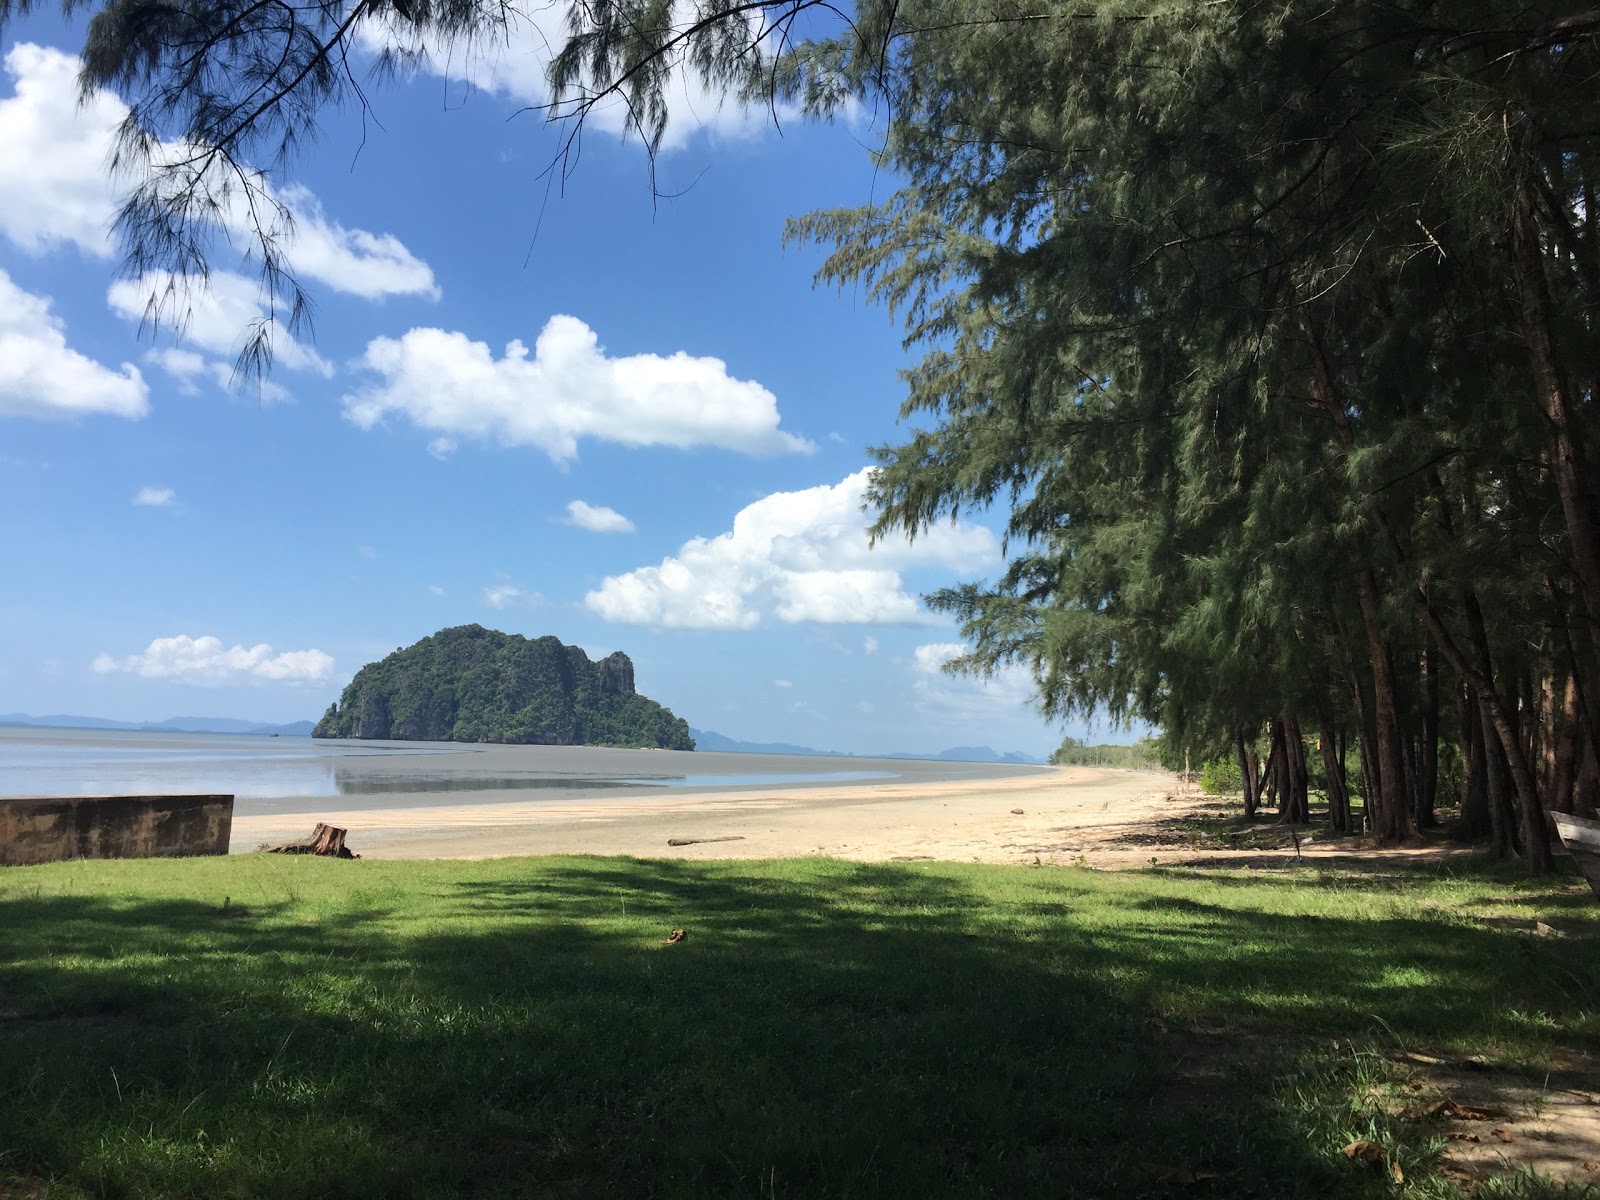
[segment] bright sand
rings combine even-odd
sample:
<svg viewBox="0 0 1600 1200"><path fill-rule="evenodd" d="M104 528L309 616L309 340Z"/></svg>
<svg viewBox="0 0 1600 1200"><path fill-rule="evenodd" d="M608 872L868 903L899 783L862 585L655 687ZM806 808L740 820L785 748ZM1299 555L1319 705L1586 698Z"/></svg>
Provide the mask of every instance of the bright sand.
<svg viewBox="0 0 1600 1200"><path fill-rule="evenodd" d="M1042 771L1022 777L933 782L898 780L826 786L558 800L340 809L335 797L326 811L235 816L233 846L239 852L306 837L317 820L348 829L351 849L372 858L468 858L567 853L689 858L770 858L818 855L866 861L929 859L1013 863L1133 858L1140 853L1137 834L1161 819L1180 816L1199 799L1169 800L1177 781L1167 773L1075 767ZM733 839L673 847L668 839Z"/></svg>

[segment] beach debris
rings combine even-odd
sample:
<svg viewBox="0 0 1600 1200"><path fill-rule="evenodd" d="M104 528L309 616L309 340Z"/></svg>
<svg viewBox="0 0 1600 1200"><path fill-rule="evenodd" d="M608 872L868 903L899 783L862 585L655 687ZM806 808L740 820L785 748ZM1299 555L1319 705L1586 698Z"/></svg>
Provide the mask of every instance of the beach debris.
<svg viewBox="0 0 1600 1200"><path fill-rule="evenodd" d="M699 838L668 838L667 845L674 847L679 847L705 843L727 842L746 839L741 835L726 835L722 836Z"/></svg>
<svg viewBox="0 0 1600 1200"><path fill-rule="evenodd" d="M1449 1098L1442 1098L1422 1106L1408 1108L1399 1115L1406 1120L1421 1120L1441 1115L1460 1120L1487 1120L1505 1116L1502 1111L1494 1109L1461 1104Z"/></svg>
<svg viewBox="0 0 1600 1200"><path fill-rule="evenodd" d="M662 944L667 945L680 943L686 939L686 931L680 928L672 930Z"/></svg>
<svg viewBox="0 0 1600 1200"><path fill-rule="evenodd" d="M347 830L318 822L310 836L302 840L268 848L268 852L286 854L304 854L345 859L360 858L345 845Z"/></svg>
<svg viewBox="0 0 1600 1200"><path fill-rule="evenodd" d="M1020 808L1015 808L1010 811L1012 815L1024 815L1024 810Z"/></svg>

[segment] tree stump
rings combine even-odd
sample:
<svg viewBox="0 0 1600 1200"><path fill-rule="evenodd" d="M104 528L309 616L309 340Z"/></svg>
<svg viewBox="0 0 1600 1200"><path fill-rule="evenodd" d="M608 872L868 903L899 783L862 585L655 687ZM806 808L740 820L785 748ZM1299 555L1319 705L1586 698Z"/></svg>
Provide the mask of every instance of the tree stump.
<svg viewBox="0 0 1600 1200"><path fill-rule="evenodd" d="M267 852L289 854L307 854L345 859L360 858L345 845L347 830L318 822L309 838L269 848Z"/></svg>

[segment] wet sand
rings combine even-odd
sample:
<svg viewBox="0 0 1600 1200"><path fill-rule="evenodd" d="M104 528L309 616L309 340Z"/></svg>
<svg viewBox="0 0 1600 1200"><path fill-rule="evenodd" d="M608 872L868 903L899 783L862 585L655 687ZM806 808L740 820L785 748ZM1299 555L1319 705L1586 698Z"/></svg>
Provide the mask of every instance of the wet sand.
<svg viewBox="0 0 1600 1200"><path fill-rule="evenodd" d="M562 853L701 858L772 858L817 855L865 861L939 860L1025 863L1040 860L1075 861L1077 855L1137 855L1128 837L1160 820L1176 816L1192 801L1172 798L1176 779L1167 773L1074 767L1020 771L995 768L970 778L917 778L918 771L889 781L757 789L731 788L601 797L519 801L504 794L500 803L421 804L411 795L405 805L342 805L337 797L315 812L236 814L232 842L238 852L305 837L317 820L348 829L351 849L371 858L471 858ZM927 776L935 776L952 764L928 764ZM693 845L671 846L669 840L697 840Z"/></svg>

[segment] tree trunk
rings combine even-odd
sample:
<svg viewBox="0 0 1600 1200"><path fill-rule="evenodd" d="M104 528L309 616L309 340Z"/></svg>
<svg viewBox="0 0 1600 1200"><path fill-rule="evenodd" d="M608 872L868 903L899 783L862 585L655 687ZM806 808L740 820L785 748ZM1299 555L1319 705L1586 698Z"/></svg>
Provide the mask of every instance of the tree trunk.
<svg viewBox="0 0 1600 1200"><path fill-rule="evenodd" d="M1532 183L1525 171L1518 182L1513 214L1512 243L1513 272L1520 301L1520 321L1540 408L1550 428L1550 467L1555 478L1575 570L1589 617L1600 622L1600 526L1577 439L1577 409L1566 374L1555 348L1549 310L1548 283L1545 275Z"/></svg>
<svg viewBox="0 0 1600 1200"><path fill-rule="evenodd" d="M1343 778L1331 723L1325 715L1319 719L1320 735L1319 739L1327 788L1330 828L1337 833L1347 833L1349 825L1349 801Z"/></svg>
<svg viewBox="0 0 1600 1200"><path fill-rule="evenodd" d="M1550 787L1546 794L1548 810L1556 812L1569 813L1574 811L1574 788L1583 728L1578 709L1578 696L1575 676L1569 676L1566 681L1559 720L1559 734L1549 739L1554 745Z"/></svg>
<svg viewBox="0 0 1600 1200"><path fill-rule="evenodd" d="M1418 803L1416 813L1416 821L1419 828L1434 828L1438 823L1435 813L1437 796L1439 721L1439 677L1437 652L1431 649L1424 652L1423 661L1424 687L1424 703L1419 761Z"/></svg>
<svg viewBox="0 0 1600 1200"><path fill-rule="evenodd" d="M1469 688L1464 691L1465 703L1457 702L1462 739L1463 780L1460 813L1456 834L1460 839L1472 843L1488 839L1493 832L1487 776L1487 768L1481 709L1474 693Z"/></svg>
<svg viewBox="0 0 1600 1200"><path fill-rule="evenodd" d="M1366 632L1373 675L1377 765L1383 801L1373 828L1381 845L1398 845L1413 833L1409 812L1399 716L1398 692L1392 653L1381 624L1376 579L1372 569L1358 561L1357 582L1358 600Z"/></svg>
<svg viewBox="0 0 1600 1200"><path fill-rule="evenodd" d="M1504 745L1490 715L1488 704L1480 704L1479 708L1486 766L1485 778L1492 849L1497 856L1503 858L1513 857L1517 852L1515 832L1516 820L1510 796L1509 773Z"/></svg>
<svg viewBox="0 0 1600 1200"><path fill-rule="evenodd" d="M1292 714L1283 718L1281 725L1284 740L1285 788L1280 804L1279 822L1286 824L1303 824L1309 822L1308 775L1305 761L1303 738L1296 719Z"/></svg>
<svg viewBox="0 0 1600 1200"><path fill-rule="evenodd" d="M1247 818L1255 816L1258 800L1251 756L1247 749L1244 735L1242 731L1236 734L1235 745L1240 766L1245 814Z"/></svg>

